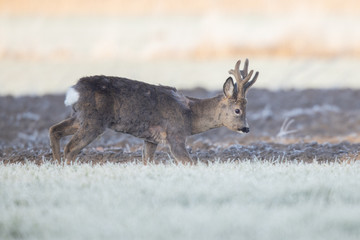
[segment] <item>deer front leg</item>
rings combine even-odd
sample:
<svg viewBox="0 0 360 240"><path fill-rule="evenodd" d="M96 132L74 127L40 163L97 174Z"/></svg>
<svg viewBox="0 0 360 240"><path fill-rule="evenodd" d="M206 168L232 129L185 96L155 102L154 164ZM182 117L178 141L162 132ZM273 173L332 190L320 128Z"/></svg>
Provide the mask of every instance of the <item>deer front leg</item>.
<svg viewBox="0 0 360 240"><path fill-rule="evenodd" d="M73 117L65 120L57 124L52 126L49 130L50 144L52 150L53 158L53 159L58 161L60 163L61 158L60 155L60 139L65 136L71 135L75 133L78 130L79 126L78 122L77 122L75 117Z"/></svg>
<svg viewBox="0 0 360 240"><path fill-rule="evenodd" d="M186 149L185 144L185 138L179 137L175 137L173 138L168 138L168 141L172 155L174 156L177 163L184 163L182 164L190 163L192 166L193 162L189 154Z"/></svg>
<svg viewBox="0 0 360 240"><path fill-rule="evenodd" d="M158 144L146 141L144 141L142 157L143 163L145 165L147 165L148 162L152 162L154 158L155 151L157 147Z"/></svg>

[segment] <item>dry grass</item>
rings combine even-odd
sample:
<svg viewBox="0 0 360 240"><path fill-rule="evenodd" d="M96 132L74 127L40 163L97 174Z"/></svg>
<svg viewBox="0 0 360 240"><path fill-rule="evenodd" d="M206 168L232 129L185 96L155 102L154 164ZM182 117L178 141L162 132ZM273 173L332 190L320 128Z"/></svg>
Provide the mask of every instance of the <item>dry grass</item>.
<svg viewBox="0 0 360 240"><path fill-rule="evenodd" d="M164 13L168 14L181 13L201 13L209 11L230 12L239 14L244 13L270 13L277 14L306 8L321 11L335 13L352 13L357 14L360 8L359 0L348 0L344 1L336 0L307 0L299 1L273 0L269 2L268 0L258 0L254 1L244 0L225 0L219 1L197 0L196 2L189 0L178 1L150 0L152 1L144 0L131 1L127 0L109 0L105 1L97 0L64 0L56 3L44 0L34 0L30 1L22 0L16 0L10 1L4 0L0 0L0 12L10 12L13 14L30 14L57 15L80 14L102 14L106 15L113 14L121 14L138 15L156 13Z"/></svg>

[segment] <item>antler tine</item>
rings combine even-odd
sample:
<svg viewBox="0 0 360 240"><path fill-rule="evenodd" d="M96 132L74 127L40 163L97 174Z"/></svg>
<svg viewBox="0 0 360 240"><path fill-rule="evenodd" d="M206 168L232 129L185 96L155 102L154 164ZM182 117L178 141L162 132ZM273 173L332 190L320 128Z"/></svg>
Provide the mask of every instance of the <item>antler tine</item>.
<svg viewBox="0 0 360 240"><path fill-rule="evenodd" d="M244 87L245 88L245 92L255 83L258 77L259 73L260 72L256 72L255 75L252 80L246 83Z"/></svg>
<svg viewBox="0 0 360 240"><path fill-rule="evenodd" d="M254 71L252 69L249 74L243 79L244 84L248 83L248 82L250 79Z"/></svg>
<svg viewBox="0 0 360 240"><path fill-rule="evenodd" d="M249 60L247 59L246 58L243 70L240 71L240 72L242 76L242 78L245 78L248 74L248 70Z"/></svg>
<svg viewBox="0 0 360 240"><path fill-rule="evenodd" d="M230 74L234 76L238 86L240 86L244 84L242 81L243 79L240 73L239 67L240 69L241 60L238 60L235 65L235 68L230 70L229 69L229 74Z"/></svg>

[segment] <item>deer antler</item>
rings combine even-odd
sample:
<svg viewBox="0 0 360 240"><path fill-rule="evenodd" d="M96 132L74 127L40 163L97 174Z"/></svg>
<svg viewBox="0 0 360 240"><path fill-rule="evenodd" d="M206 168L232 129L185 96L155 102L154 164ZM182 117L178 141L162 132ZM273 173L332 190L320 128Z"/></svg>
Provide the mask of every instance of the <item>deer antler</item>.
<svg viewBox="0 0 360 240"><path fill-rule="evenodd" d="M229 70L229 74L230 74L234 76L237 84L237 98L241 98L246 96L245 95L247 91L256 81L259 74L259 72L256 72L254 77L252 78L250 82L250 79L253 73L252 69L249 74L248 71L248 66L249 62L246 58L243 70L238 69L240 68L241 60L238 60L236 64L234 69Z"/></svg>

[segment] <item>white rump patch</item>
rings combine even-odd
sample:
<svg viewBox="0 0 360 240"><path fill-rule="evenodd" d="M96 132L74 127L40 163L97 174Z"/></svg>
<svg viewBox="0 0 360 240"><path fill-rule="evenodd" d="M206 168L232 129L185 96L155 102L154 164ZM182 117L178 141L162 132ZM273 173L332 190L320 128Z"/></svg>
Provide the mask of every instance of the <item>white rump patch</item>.
<svg viewBox="0 0 360 240"><path fill-rule="evenodd" d="M72 87L67 91L64 103L66 106L70 106L74 104L78 101L79 97L79 93Z"/></svg>

